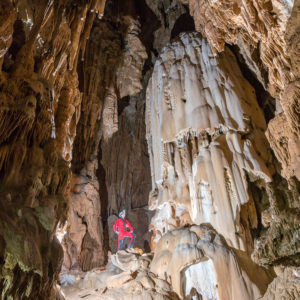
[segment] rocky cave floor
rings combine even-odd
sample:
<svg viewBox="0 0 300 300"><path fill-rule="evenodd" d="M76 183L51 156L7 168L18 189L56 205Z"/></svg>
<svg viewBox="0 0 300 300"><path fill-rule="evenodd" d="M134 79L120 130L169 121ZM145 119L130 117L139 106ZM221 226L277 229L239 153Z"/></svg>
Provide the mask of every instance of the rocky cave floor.
<svg viewBox="0 0 300 300"><path fill-rule="evenodd" d="M86 299L90 300L103 299L175 299L180 299L172 289L171 285L165 280L161 279L156 275L150 271L149 266L154 255L150 253L144 253L140 248L130 248L132 249L121 250L114 254L110 255L107 265L103 268L96 268L88 272L74 271L62 272L60 275L61 290L66 300L77 300Z"/></svg>

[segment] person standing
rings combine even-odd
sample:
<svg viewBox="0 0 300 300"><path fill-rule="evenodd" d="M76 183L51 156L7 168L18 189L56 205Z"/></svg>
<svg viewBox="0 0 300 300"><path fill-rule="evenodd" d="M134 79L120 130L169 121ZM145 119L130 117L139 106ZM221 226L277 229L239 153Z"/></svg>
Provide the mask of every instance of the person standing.
<svg viewBox="0 0 300 300"><path fill-rule="evenodd" d="M122 210L119 214L119 217L114 224L113 227L114 232L118 235L118 250L123 250L124 242L124 238L126 237L130 237L130 239L131 239L128 247L131 248L132 248L136 237L135 233L133 233L133 228L129 221L125 219L126 215L126 210ZM129 228L129 232L128 230Z"/></svg>

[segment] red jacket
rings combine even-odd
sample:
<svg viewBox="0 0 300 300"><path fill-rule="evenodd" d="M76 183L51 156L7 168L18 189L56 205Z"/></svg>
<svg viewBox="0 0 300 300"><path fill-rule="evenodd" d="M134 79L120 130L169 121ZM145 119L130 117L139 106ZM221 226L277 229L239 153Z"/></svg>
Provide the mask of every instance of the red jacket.
<svg viewBox="0 0 300 300"><path fill-rule="evenodd" d="M127 232L128 232L127 229L128 227L130 231L133 232L133 228L128 220L120 218L118 218L113 226L113 229L114 231L119 233L119 239L123 239Z"/></svg>

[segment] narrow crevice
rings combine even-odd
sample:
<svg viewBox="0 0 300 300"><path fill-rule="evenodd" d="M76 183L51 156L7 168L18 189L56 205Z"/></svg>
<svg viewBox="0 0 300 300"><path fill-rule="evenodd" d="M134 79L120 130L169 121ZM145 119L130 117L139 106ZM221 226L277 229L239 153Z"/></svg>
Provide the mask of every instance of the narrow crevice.
<svg viewBox="0 0 300 300"><path fill-rule="evenodd" d="M106 180L106 175L105 170L101 162L102 156L102 151L101 146L99 146L98 159L98 165L97 176L99 183L99 192L101 208L101 214L100 223L102 220L103 232L103 243L105 252L110 249L109 248L109 237L107 221L108 221L108 193L105 178Z"/></svg>
<svg viewBox="0 0 300 300"><path fill-rule="evenodd" d="M161 24L156 16L146 3L145 0L135 0L135 3L139 17L141 25L141 32L139 37L146 49L148 57L145 62L142 75L143 74L144 76L146 72L152 68L153 64L152 60L152 56L158 57L158 51L153 47L154 41L154 32L160 28Z"/></svg>
<svg viewBox="0 0 300 300"><path fill-rule="evenodd" d="M234 45L228 45L227 43L228 48L233 52L236 58L241 71L244 77L245 77L255 90L258 103L262 110L265 117L266 122L269 123L269 121L275 117L276 105L276 101L269 93L264 87L262 83L258 80L255 74L250 70L241 54L238 46ZM264 77L267 76L266 73Z"/></svg>
<svg viewBox="0 0 300 300"><path fill-rule="evenodd" d="M120 116L125 108L130 104L130 96L126 96L118 100L118 116Z"/></svg>

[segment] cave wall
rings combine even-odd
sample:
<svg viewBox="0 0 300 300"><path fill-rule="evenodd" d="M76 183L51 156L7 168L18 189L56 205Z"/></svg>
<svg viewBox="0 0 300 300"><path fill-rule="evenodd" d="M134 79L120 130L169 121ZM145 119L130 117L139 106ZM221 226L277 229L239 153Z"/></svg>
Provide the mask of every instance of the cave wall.
<svg viewBox="0 0 300 300"><path fill-rule="evenodd" d="M262 214L261 219L268 224L266 232L260 231L261 237L256 240L256 251L253 255L254 259L263 264L287 264L296 265L299 258L299 249L295 242L299 235L298 219L299 211L299 144L299 31L300 5L299 1L212 1L192 0L183 2L188 4L194 19L196 28L206 37L215 53L223 51L226 43L237 46L239 53L249 70L270 94L274 99L276 108L274 112L275 116L268 123L266 134L270 147L274 153L276 158L273 162L277 175L273 176L273 188L277 190L269 196L272 201L269 210Z"/></svg>
<svg viewBox="0 0 300 300"><path fill-rule="evenodd" d="M0 236L1 246L0 259L1 263L0 278L1 299L37 299L56 298L55 282L62 263L63 253L55 235L57 223L65 221L68 203L66 196L70 178L70 162L72 158L72 148L80 113L81 96L78 86L77 63L84 48L95 16L101 17L104 7L104 1L13 1L5 0L0 3L0 64L1 68L0 79L1 100L0 115L0 181L1 199Z"/></svg>
<svg viewBox="0 0 300 300"><path fill-rule="evenodd" d="M191 14L194 18L196 29L206 37L215 53L223 51L226 43L237 45L242 56L249 68L273 97L279 101L275 118L269 123L267 137L282 167L282 175L289 179L295 175L299 181L299 144L299 38L300 22L299 1L280 1L276 0L266 1L255 0L237 1L183 0L189 5ZM283 132L280 128L288 129Z"/></svg>
<svg viewBox="0 0 300 300"><path fill-rule="evenodd" d="M74 142L74 148L72 164L73 175L73 179L69 196L70 207L67 220L67 233L63 241L63 245L65 252L64 268L68 269L73 268L79 268L86 271L94 267L104 266L106 258L106 252L103 243L103 227L101 213L105 209L100 192L100 183L97 174L99 167L98 150L101 137L101 117L104 106L109 100L116 101L116 97L113 90L109 88L113 83L116 70L118 66L122 50L121 45L120 33L114 31L110 23L105 20L95 22L91 31L90 37L87 43L84 59L78 67L83 95L81 110L81 115L77 129L78 134Z"/></svg>
<svg viewBox="0 0 300 300"><path fill-rule="evenodd" d="M195 42L191 37L183 36L164 47L156 63L147 91L147 107L146 120L152 179L152 190L149 197L149 207L155 211L150 227L154 234L152 244L159 263L154 268L157 272L165 266L169 267L162 276L170 276L171 283L175 272L170 264L176 264L176 259L170 261L167 252L154 248L157 242L161 244L165 236L179 228L202 223L211 225L224 239L231 249L241 251L259 265L269 268L275 266L278 277L270 287L265 297L273 300L276 284L286 284L288 270L279 272L279 268L285 270L286 266L294 266L294 275L291 279L291 290L287 292L277 290L282 297L290 292L297 298L298 288L293 283L298 277L299 248L297 242L299 238L299 150L298 119L299 115L298 78L297 38L299 30L299 6L298 2L260 1L182 1L188 5L197 29L208 42ZM244 68L243 73L255 83L256 93L264 90L257 101L254 90L244 79L237 64ZM269 94L273 97L274 117L265 114L264 105L272 100ZM211 287L218 279L218 267L214 264L215 277L211 278ZM174 286L178 293L184 293L178 281ZM182 249L188 247L184 241L175 247ZM222 297L223 293L220 288L213 298ZM189 291L192 287L195 277L188 280ZM229 299L240 299L237 295L230 295ZM226 43L235 51L234 58ZM200 272L205 266L194 267ZM188 262L182 262L182 269ZM199 285L196 293L201 293ZM182 275L182 282L187 279Z"/></svg>
<svg viewBox="0 0 300 300"><path fill-rule="evenodd" d="M65 269L79 268L87 270L104 265L107 250L117 251L117 235L112 231L112 226L121 210L126 208L129 221L133 224L137 237L135 246L149 251L151 235L148 228L153 212L148 210L148 196L151 189L151 179L149 157L145 135L145 93L157 54L166 42L183 30L194 30L193 18L187 17L188 9L179 1L167 1L162 4L160 1L107 1L104 16L101 20L95 21L86 47L85 59L78 67L80 86L83 96L80 119L77 128L77 135L75 139L72 164L73 170L73 182L69 199L70 203L67 231L63 244L66 253L64 264ZM183 15L183 25L178 21ZM88 242L84 242L85 236L88 236ZM100 195L95 198L94 191ZM90 197L87 190L93 193Z"/></svg>
<svg viewBox="0 0 300 300"><path fill-rule="evenodd" d="M232 247L244 250L251 246L248 239L250 227L257 228L257 217L253 203L248 207L250 224L244 228L240 226L240 211L242 206L251 201L247 191L247 174L271 182L272 171L268 167L271 161L270 154L267 150L267 143L264 133L266 126L263 115L257 103L253 89L243 77L232 53L228 49L217 57L213 56L209 46L198 34L182 34L179 39L165 46L155 65L147 90L147 137L151 159L153 187L149 204L151 208L156 210L156 214L152 221L152 225L159 236L171 229L189 224L209 223L228 240Z"/></svg>
<svg viewBox="0 0 300 300"><path fill-rule="evenodd" d="M117 236L112 229L113 223L121 210L126 209L128 213L128 218L134 227L137 234L136 246L143 248L150 243L150 235L148 229L150 214L147 209L148 195L151 188L150 171L145 134L144 111L145 101L144 92L146 84L142 82L142 72L148 55L140 37L141 25L136 16L138 12L133 0L123 4L113 1L109 1L106 6L105 17L101 20L94 23L86 49L84 62L79 66L82 84L83 94L81 113L72 161L74 184L70 194L70 208L68 218L67 233L63 242L66 254L64 268L79 268L85 271L105 264L107 251L111 249L114 253L117 249ZM145 222L138 224L141 216ZM119 5L119 11L114 10Z"/></svg>
<svg viewBox="0 0 300 300"><path fill-rule="evenodd" d="M147 98L146 121L153 185L149 201L149 208L155 210L155 215L152 219L150 227L153 231L153 246L158 242L151 268L160 274L166 273L178 294L182 294L180 274L187 265L204 260L199 253L202 249L192 236L190 242L185 241L187 232L180 234L175 229L193 225L208 224L220 235L217 239L226 239L221 243L225 250L208 255L214 261L209 273L215 273L215 278L218 288L213 299L240 299L242 294L244 299L253 299L262 296L269 282L262 283L263 289L259 291L253 281L245 275L244 281L250 283L244 291L238 291L244 284L239 284L228 293L232 278L226 279L224 267L220 266L221 261L237 260L234 250L245 257L249 264L244 268L251 273L250 256L254 248L253 242L255 231L259 229L258 215L252 195L248 190L248 180L260 181L262 186L269 186L275 170L272 165L272 159L264 133L266 126L263 114L257 103L254 91L248 82L244 79L232 52L226 48L224 52L215 58L208 43L198 33L182 34L164 47L160 56L156 62L147 90ZM237 263L231 269L231 277L243 267ZM166 242L167 235L175 235L175 241ZM201 263L193 278L197 277L201 269ZM226 251L231 252L232 258L228 258ZM266 199L268 207L272 199ZM212 243L214 238L204 240ZM196 247L191 248L184 243L190 244ZM165 243L170 245L164 250ZM182 256L180 264L178 256ZM196 287L199 291L200 282Z"/></svg>

